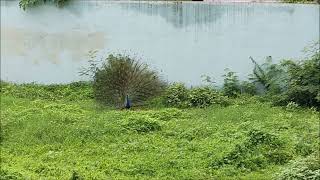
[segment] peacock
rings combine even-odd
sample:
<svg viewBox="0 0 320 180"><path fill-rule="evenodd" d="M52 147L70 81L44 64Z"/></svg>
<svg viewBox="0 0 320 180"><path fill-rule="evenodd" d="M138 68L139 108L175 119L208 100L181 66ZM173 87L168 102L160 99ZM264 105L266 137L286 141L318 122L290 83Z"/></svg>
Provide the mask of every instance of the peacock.
<svg viewBox="0 0 320 180"><path fill-rule="evenodd" d="M125 107L126 109L130 109L131 107L131 102L129 98L129 95L126 95L125 102Z"/></svg>

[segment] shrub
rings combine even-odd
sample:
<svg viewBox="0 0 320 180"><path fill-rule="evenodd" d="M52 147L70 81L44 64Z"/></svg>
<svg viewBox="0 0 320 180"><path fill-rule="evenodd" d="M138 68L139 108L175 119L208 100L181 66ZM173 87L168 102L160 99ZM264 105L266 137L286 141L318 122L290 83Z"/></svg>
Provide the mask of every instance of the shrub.
<svg viewBox="0 0 320 180"><path fill-rule="evenodd" d="M320 179L320 163L316 153L302 159L298 159L294 161L291 162L287 167L282 169L282 171L278 174L277 175L277 179L282 180L294 180L315 180Z"/></svg>
<svg viewBox="0 0 320 180"><path fill-rule="evenodd" d="M246 81L242 81L240 85L241 93L241 94L256 95L257 93L257 88L254 83L253 83Z"/></svg>
<svg viewBox="0 0 320 180"><path fill-rule="evenodd" d="M22 8L24 10L27 8L41 4L48 2L52 2L56 4L56 5L60 7L62 6L70 0L20 0L19 4L20 8Z"/></svg>
<svg viewBox="0 0 320 180"><path fill-rule="evenodd" d="M189 89L186 88L184 84L178 83L177 83L168 87L167 92L166 90L165 102L167 106L172 107L186 108L187 107L197 107L202 108L207 107L214 104L218 104L224 106L225 106L229 105L229 101L227 97L218 92L214 89L208 86L202 87L197 87Z"/></svg>
<svg viewBox="0 0 320 180"><path fill-rule="evenodd" d="M228 96L229 97L235 97L239 95L240 91L240 85L238 77L235 72L230 71L229 69L225 69L226 73L223 77L224 77L223 91L224 95Z"/></svg>
<svg viewBox="0 0 320 180"><path fill-rule="evenodd" d="M282 95L286 98L282 99L287 103L291 102L291 101L303 106L313 107L312 106L319 108L320 106L319 96L320 90L320 53L318 53L309 59L305 60L296 62L289 60L283 62L283 66L287 68L287 72L289 77L288 82L288 86L287 90Z"/></svg>
<svg viewBox="0 0 320 180"><path fill-rule="evenodd" d="M109 55L100 67L92 68L94 82L93 84L94 94L97 101L103 104L112 105L118 107L123 107L126 96L128 95L134 106L135 105L141 105L147 100L160 94L165 86L165 84L160 78L156 71L150 70L148 65L140 62L136 59L128 56L117 54L119 55Z"/></svg>
<svg viewBox="0 0 320 180"><path fill-rule="evenodd" d="M184 84L180 83L175 83L171 85L166 89L165 98L165 104L172 107L185 107L187 106L188 94L189 93L188 90Z"/></svg>
<svg viewBox="0 0 320 180"><path fill-rule="evenodd" d="M222 158L212 163L211 166L218 168L227 165L233 165L239 168L248 170L252 171L265 168L266 165L271 164L283 164L289 161L293 157L285 148L285 144L280 141L277 136L271 134L260 130L251 130L248 134L248 139L240 144L236 145L234 149Z"/></svg>
<svg viewBox="0 0 320 180"><path fill-rule="evenodd" d="M259 90L263 92L261 93L266 93L266 92L274 94L276 94L280 92L284 85L283 81L286 79L286 74L281 66L277 64L273 64L272 61L272 57L268 56L263 64L258 64L251 56L250 58L252 62L254 65L253 73L251 74L249 79L261 89Z"/></svg>
<svg viewBox="0 0 320 180"><path fill-rule="evenodd" d="M314 148L312 144L312 142L311 142L306 139L301 139L300 141L296 143L294 149L295 147L295 152L300 155L303 156L307 156L313 153L314 152Z"/></svg>
<svg viewBox="0 0 320 180"><path fill-rule="evenodd" d="M188 103L190 107L198 107L203 108L211 105L214 104L215 101L214 101L218 94L216 91L209 87L197 87L199 88L194 88L190 90L188 98Z"/></svg>
<svg viewBox="0 0 320 180"><path fill-rule="evenodd" d="M317 1L313 0L283 0L283 2L290 3L310 3L315 2L319 3L320 1L318 0Z"/></svg>

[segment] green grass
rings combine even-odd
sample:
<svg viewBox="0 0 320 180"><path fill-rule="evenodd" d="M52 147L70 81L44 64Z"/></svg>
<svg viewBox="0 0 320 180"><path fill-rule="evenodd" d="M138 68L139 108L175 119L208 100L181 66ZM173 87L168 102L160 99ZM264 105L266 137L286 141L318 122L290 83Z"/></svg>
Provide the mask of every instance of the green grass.
<svg viewBox="0 0 320 180"><path fill-rule="evenodd" d="M114 110L110 108L101 108L90 97L90 88L86 88L86 95L79 93L69 93L70 85L47 88L43 86L2 84L1 107L1 164L0 179L77 179L77 177L87 179L273 179L295 160L307 158L314 154L319 153L319 112L307 109L286 110L280 107L273 107L268 103L243 99L234 100L233 104L227 107L214 106L203 109L191 109L157 108L126 110ZM76 88L71 92L81 92L82 86ZM59 98L54 95L58 88L61 92ZM50 94L51 99L42 94Z"/></svg>

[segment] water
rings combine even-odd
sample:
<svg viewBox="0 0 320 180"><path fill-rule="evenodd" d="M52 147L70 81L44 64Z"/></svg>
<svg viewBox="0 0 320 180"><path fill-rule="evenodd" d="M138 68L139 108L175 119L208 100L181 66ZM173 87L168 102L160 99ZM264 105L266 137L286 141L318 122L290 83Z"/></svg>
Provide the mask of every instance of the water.
<svg viewBox="0 0 320 180"><path fill-rule="evenodd" d="M285 58L302 58L303 54L301 50L307 45L319 39L319 5L265 4L217 4L195 3L121 2L89 1L77 1L62 9L47 5L27 11L23 11L18 8L17 2L7 2L1 1L1 79L14 82L63 83L88 79L79 75L79 69L87 65L87 53L91 50L99 50L99 54L107 54L111 52L123 52L141 57L146 62L159 71L166 80L184 82L188 84L197 85L201 83L201 75L208 75L213 77L218 84L222 82L225 67L237 72L242 80L251 72L252 65L248 57L252 55L258 62L263 62L264 57L271 55L276 63Z"/></svg>

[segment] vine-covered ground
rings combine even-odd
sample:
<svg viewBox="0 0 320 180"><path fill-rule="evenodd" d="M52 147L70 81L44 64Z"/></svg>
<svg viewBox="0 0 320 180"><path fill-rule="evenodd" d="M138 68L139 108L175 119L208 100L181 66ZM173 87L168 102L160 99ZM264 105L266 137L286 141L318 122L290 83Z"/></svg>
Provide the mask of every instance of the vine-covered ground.
<svg viewBox="0 0 320 180"><path fill-rule="evenodd" d="M56 87L40 86L36 85L22 86L3 83L1 95L1 166L0 179L280 179L312 177L318 178L320 173L318 157L319 151L319 112L309 109L274 107L266 102L260 102L253 97L249 98L240 98L233 100L232 104L226 107L215 105L204 109L196 108L179 109L158 107L138 108L131 110L118 110L100 107L90 97L90 90L89 85L79 85L75 84Z"/></svg>

